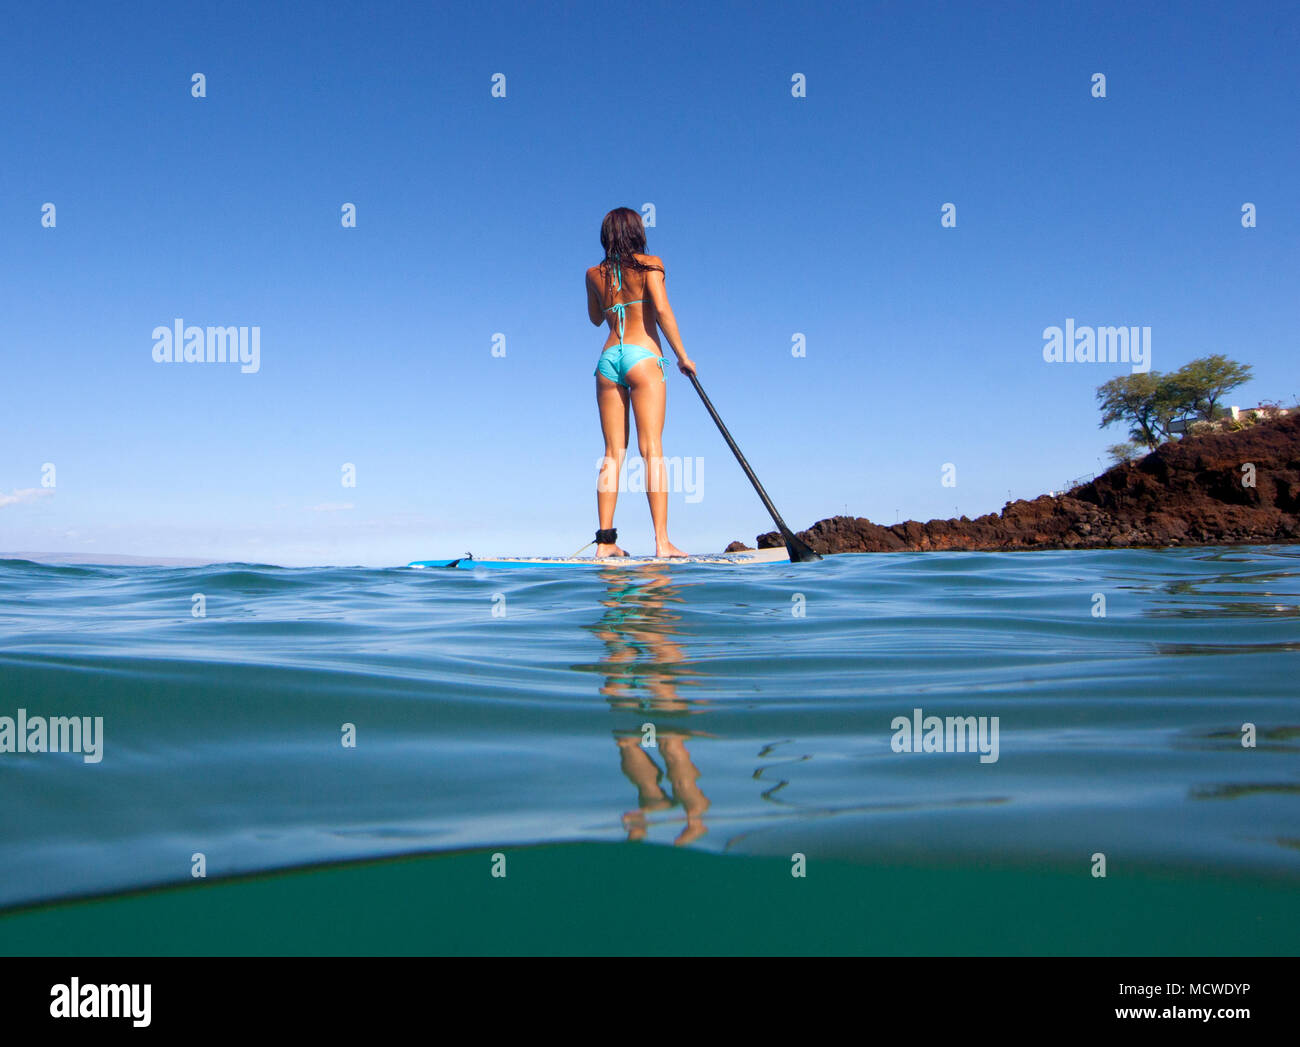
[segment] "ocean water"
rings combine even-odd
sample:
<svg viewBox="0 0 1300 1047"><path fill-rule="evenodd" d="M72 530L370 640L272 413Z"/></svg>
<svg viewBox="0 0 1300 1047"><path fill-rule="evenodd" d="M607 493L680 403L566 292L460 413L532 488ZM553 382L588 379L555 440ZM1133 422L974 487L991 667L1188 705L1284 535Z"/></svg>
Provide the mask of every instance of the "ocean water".
<svg viewBox="0 0 1300 1047"><path fill-rule="evenodd" d="M1270 548L842 555L809 565L430 571L225 565L208 567L70 567L0 560L0 717L103 717L100 760L73 753L0 752L0 908L191 881L194 855L203 854L208 879L365 858L581 842L637 841L666 848L839 863L862 868L1007 869L1089 877L1103 854L1108 876L1229 877L1246 884L1300 885L1300 549ZM986 751L895 751L918 709L920 717L976 717Z"/></svg>

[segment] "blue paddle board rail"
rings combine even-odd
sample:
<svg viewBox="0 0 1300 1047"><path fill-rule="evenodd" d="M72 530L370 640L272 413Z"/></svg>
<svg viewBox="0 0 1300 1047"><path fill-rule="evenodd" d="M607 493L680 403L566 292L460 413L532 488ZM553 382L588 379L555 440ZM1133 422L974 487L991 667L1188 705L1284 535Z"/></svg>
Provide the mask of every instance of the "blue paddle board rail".
<svg viewBox="0 0 1300 1047"><path fill-rule="evenodd" d="M708 564L738 566L790 563L785 549L765 549L732 553L698 555L681 558L633 557L582 558L578 557L526 557L483 560L466 557L451 559L414 561L406 566L416 569L453 569L472 570L476 568L497 569L588 566L593 567L630 567L652 565Z"/></svg>

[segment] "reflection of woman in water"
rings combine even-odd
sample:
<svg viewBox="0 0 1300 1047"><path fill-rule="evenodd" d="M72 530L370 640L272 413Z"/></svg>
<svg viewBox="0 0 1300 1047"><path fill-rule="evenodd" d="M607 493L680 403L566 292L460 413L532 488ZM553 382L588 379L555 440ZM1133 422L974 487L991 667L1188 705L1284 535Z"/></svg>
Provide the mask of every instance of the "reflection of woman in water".
<svg viewBox="0 0 1300 1047"><path fill-rule="evenodd" d="M601 621L589 628L606 644L607 654L599 666L606 679L600 690L614 710L634 710L655 727L656 745L663 757L672 794L661 787L664 774L642 742L646 735L640 722L633 727L614 730L622 772L637 789L639 807L622 818L630 840L644 839L648 831L646 812L666 811L680 803L688 823L675 842L681 845L695 841L707 831L702 819L710 804L696 783L700 775L685 745L692 732L662 725L662 717L688 715L701 711L678 694L678 686L689 673L681 646L674 640L671 623L680 619L666 605L681 599L666 570L649 565L643 568L604 572L603 577L610 587Z"/></svg>
<svg viewBox="0 0 1300 1047"><path fill-rule="evenodd" d="M644 839L648 832L646 813L667 810L680 802L686 816L687 825L674 841L679 845L693 842L708 831L702 820L711 803L696 784L700 774L684 744L688 734L672 731L657 732L657 745L663 755L672 792L671 799L660 786L664 774L641 745L641 735L617 737L621 770L638 790L638 808L625 814L622 819L630 841Z"/></svg>

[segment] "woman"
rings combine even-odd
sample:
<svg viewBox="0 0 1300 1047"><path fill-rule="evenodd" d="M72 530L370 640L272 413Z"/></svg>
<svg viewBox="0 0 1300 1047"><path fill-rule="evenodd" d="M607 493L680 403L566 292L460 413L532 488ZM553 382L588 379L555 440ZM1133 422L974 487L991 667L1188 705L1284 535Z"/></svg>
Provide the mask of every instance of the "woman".
<svg viewBox="0 0 1300 1047"><path fill-rule="evenodd" d="M589 314L592 325L609 324L609 334L595 372L597 399L605 445L597 492L599 523L596 557L629 555L617 545L613 521L621 472L629 436L629 401L635 415L639 449L648 471L647 493L655 535L656 557L687 556L669 540L667 530L667 482L661 441L666 401L666 376L656 326L666 335L683 374L693 375L696 367L685 353L667 295L662 260L647 254L644 226L640 215L630 208L618 208L605 215L599 235L606 259L585 272Z"/></svg>

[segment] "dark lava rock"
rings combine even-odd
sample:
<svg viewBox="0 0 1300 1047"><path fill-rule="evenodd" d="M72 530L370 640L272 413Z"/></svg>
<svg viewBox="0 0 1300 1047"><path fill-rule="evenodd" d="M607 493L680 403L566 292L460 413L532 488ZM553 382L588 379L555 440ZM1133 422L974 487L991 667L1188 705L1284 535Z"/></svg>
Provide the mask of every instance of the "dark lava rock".
<svg viewBox="0 0 1300 1047"><path fill-rule="evenodd" d="M926 522L908 521L885 528L866 519L841 516L820 520L798 536L818 553L918 550L1002 550L1168 546L1182 544L1250 544L1300 541L1300 411L1238 432L1206 434L1166 443L1138 462L1123 464L1064 494L1009 502L999 514ZM760 550L785 544L774 530L756 537ZM1248 465L1253 466L1254 486L1244 485Z"/></svg>

